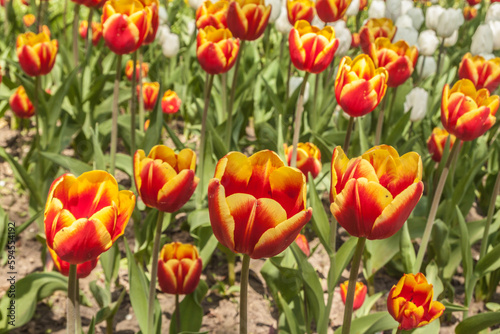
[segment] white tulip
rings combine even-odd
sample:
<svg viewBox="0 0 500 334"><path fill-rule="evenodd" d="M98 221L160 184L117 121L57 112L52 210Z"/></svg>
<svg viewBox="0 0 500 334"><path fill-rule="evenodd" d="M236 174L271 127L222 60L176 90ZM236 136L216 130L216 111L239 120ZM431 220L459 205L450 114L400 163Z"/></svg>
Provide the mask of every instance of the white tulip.
<svg viewBox="0 0 500 334"><path fill-rule="evenodd" d="M159 17L159 24L167 24L168 22L168 13L165 7L160 5L158 13Z"/></svg>
<svg viewBox="0 0 500 334"><path fill-rule="evenodd" d="M487 54L493 52L493 34L491 29L488 24L479 25L476 31L472 37L471 49L470 50L473 55L478 55L482 53Z"/></svg>
<svg viewBox="0 0 500 334"><path fill-rule="evenodd" d="M495 50L499 50L500 48L500 21L489 21L488 23L492 32L493 38L493 49Z"/></svg>
<svg viewBox="0 0 500 334"><path fill-rule="evenodd" d="M436 31L438 26L439 20L441 15L445 10L444 8L438 5L433 5L428 8L426 12L425 20L426 26L427 28Z"/></svg>
<svg viewBox="0 0 500 334"><path fill-rule="evenodd" d="M174 57L178 54L180 47L180 43L179 36L175 34L171 33L164 38L162 46L162 52L165 57L170 58Z"/></svg>
<svg viewBox="0 0 500 334"><path fill-rule="evenodd" d="M402 16L398 17L395 23L395 25L398 29L405 28L414 28L412 18L407 15L400 15Z"/></svg>
<svg viewBox="0 0 500 334"><path fill-rule="evenodd" d="M488 8L485 19L485 22L493 21L497 21L500 20L500 3L496 2L495 3L491 3L489 7Z"/></svg>
<svg viewBox="0 0 500 334"><path fill-rule="evenodd" d="M414 2L410 0L402 0L401 3L401 15L405 15L410 9L414 8Z"/></svg>
<svg viewBox="0 0 500 334"><path fill-rule="evenodd" d="M398 42L396 41L402 40L406 41L410 47L413 46L417 46L418 32L413 26L411 26L409 27L398 28L394 37L393 42Z"/></svg>
<svg viewBox="0 0 500 334"><path fill-rule="evenodd" d="M417 64L415 70L416 70L418 75L423 79L427 78L431 75L436 73L437 65L435 60L434 57L430 56L426 57L427 56L422 56L418 58Z"/></svg>
<svg viewBox="0 0 500 334"><path fill-rule="evenodd" d="M456 43L458 39L458 29L453 32L453 34L449 37L444 39L444 46L446 47L450 47L456 44Z"/></svg>
<svg viewBox="0 0 500 334"><path fill-rule="evenodd" d="M422 32L421 32L419 38L418 36L418 40L419 54L420 54L424 56L432 56L436 50L439 45L439 40L436 35L436 33L432 30L426 30Z"/></svg>
<svg viewBox="0 0 500 334"><path fill-rule="evenodd" d="M355 16L358 14L359 10L360 0L352 0L349 6L346 11L345 15L350 16Z"/></svg>
<svg viewBox="0 0 500 334"><path fill-rule="evenodd" d="M424 17L422 9L418 7L416 7L409 9L405 14L412 18L414 28L418 30L419 30L422 25L424 21Z"/></svg>
<svg viewBox="0 0 500 334"><path fill-rule="evenodd" d="M404 103L404 112L406 113L411 110L410 119L413 123L414 122L421 120L425 117L427 110L427 103L429 94L425 89L418 87L414 87L408 94Z"/></svg>
<svg viewBox="0 0 500 334"><path fill-rule="evenodd" d="M385 17L385 15L386 5L384 1L380 0L373 0L368 10L368 18L375 18L379 19Z"/></svg>
<svg viewBox="0 0 500 334"><path fill-rule="evenodd" d="M339 40L339 44L337 49L335 55L341 57L345 56L350 48L352 41L352 36L350 30L346 27L346 23L342 20L339 20L330 24L334 29L335 33L335 37Z"/></svg>
<svg viewBox="0 0 500 334"><path fill-rule="evenodd" d="M186 23L186 31L190 37L191 36L195 33L196 29L196 21L193 19L187 19L188 21Z"/></svg>
<svg viewBox="0 0 500 334"><path fill-rule="evenodd" d="M188 0L189 6L196 10L202 5L205 0Z"/></svg>
<svg viewBox="0 0 500 334"><path fill-rule="evenodd" d="M293 27L290 23L288 19L288 16L286 7L281 9L280 14L278 18L275 23L275 28L281 33L285 35L288 35L290 31Z"/></svg>
<svg viewBox="0 0 500 334"><path fill-rule="evenodd" d="M454 32L456 30L464 23L464 18L462 10L458 9L448 8L439 16L439 20L436 31L437 36L447 38L451 36Z"/></svg>
<svg viewBox="0 0 500 334"><path fill-rule="evenodd" d="M289 96L292 96L295 91L295 90L300 89L299 87L301 86L303 81L303 77L300 77L294 76L290 78L289 87ZM309 82L307 82L305 87L304 94L304 101L302 102L306 103L309 97Z"/></svg>
<svg viewBox="0 0 500 334"><path fill-rule="evenodd" d="M161 46L166 36L170 34L170 30L168 26L169 25L159 25L156 36L156 40L158 41Z"/></svg>
<svg viewBox="0 0 500 334"><path fill-rule="evenodd" d="M281 0L265 0L266 5L271 5L271 11L270 15L269 20L270 23L274 23L278 18L280 15L282 9Z"/></svg>
<svg viewBox="0 0 500 334"><path fill-rule="evenodd" d="M386 0L385 17L389 18L393 21L397 21L396 20L400 15L401 17L401 0Z"/></svg>

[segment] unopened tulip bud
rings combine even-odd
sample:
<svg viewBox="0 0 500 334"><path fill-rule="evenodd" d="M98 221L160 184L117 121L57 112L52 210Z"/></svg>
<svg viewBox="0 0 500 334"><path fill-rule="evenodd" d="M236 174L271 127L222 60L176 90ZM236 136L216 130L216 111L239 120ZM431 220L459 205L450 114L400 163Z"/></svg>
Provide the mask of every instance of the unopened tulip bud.
<svg viewBox="0 0 500 334"><path fill-rule="evenodd" d="M19 86L15 93L10 97L9 102L11 110L13 111L15 115L21 118L29 118L35 114L35 110L33 105L29 99L23 86Z"/></svg>
<svg viewBox="0 0 500 334"><path fill-rule="evenodd" d="M411 111L410 118L411 121L414 122L422 120L425 116L427 112L427 103L429 94L425 89L418 87L414 87L406 97L404 105L404 113Z"/></svg>
<svg viewBox="0 0 500 334"><path fill-rule="evenodd" d="M178 112L180 108L181 102L181 100L175 92L170 90L167 90L164 94L162 98L161 104L163 113L170 114L172 114Z"/></svg>
<svg viewBox="0 0 500 334"><path fill-rule="evenodd" d="M361 282L356 282L355 292L354 293L353 310L356 310L360 308L363 304L364 303L367 292L367 286ZM345 304L348 287L348 281L343 282L345 283L340 284L341 291L341 297L344 304Z"/></svg>

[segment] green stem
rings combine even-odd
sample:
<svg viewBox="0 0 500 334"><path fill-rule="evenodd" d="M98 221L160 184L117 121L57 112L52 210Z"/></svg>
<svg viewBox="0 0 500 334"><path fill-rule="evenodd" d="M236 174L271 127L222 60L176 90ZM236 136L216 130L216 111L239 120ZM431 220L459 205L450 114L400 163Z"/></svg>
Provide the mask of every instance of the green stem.
<svg viewBox="0 0 500 334"><path fill-rule="evenodd" d="M403 332L403 330L398 328L397 332L395 333L398 334L402 334Z"/></svg>
<svg viewBox="0 0 500 334"><path fill-rule="evenodd" d="M315 75L315 83L313 99L313 105L311 113L312 118L311 116L310 120L311 120L310 124L310 128L314 131L317 124L317 98L319 87L320 76L319 73Z"/></svg>
<svg viewBox="0 0 500 334"><path fill-rule="evenodd" d="M297 157L297 152L301 125L303 109L304 97L305 88L308 80L309 72L306 72L302 82L300 93L296 108L293 141L292 143L293 147L291 163L290 162L291 167L296 167Z"/></svg>
<svg viewBox="0 0 500 334"><path fill-rule="evenodd" d="M227 104L227 72L221 74L221 82L222 86L221 89L222 105L223 113L227 113L226 130L226 138L225 136L226 146L228 150L230 150L231 138L231 132L232 134L231 128L229 122L230 122L230 118L232 118L232 109L230 113Z"/></svg>
<svg viewBox="0 0 500 334"><path fill-rule="evenodd" d="M349 280L345 306L343 323L342 328L342 334L349 334L351 325L353 309L354 295L355 290L356 286L359 267L361 260L362 255L366 240L366 237L360 237L358 240L355 251L352 261Z"/></svg>
<svg viewBox="0 0 500 334"><path fill-rule="evenodd" d="M35 112L36 132L36 140L35 138L36 143L37 155L38 162L37 166L38 172L40 179L43 179L43 173L44 169L43 164L43 160L41 154L41 150L40 121L40 116L41 118L40 112L39 93L41 89L41 77L36 75L35 80L34 103Z"/></svg>
<svg viewBox="0 0 500 334"><path fill-rule="evenodd" d="M242 268L241 271L240 294L240 334L247 334L247 308L248 290L249 268L250 262L250 258L248 254L243 254Z"/></svg>
<svg viewBox="0 0 500 334"><path fill-rule="evenodd" d="M311 334L311 329L308 311L307 294L307 289L306 291L304 283L302 287L304 298L303 302L304 310L304 317L306 328L306 332L307 334Z"/></svg>
<svg viewBox="0 0 500 334"><path fill-rule="evenodd" d="M382 131L383 127L385 107L385 102L383 107L380 112L377 124L375 139L375 146L379 145L381 141ZM391 101L387 112L388 116L393 107L398 87L394 87L392 91Z"/></svg>
<svg viewBox="0 0 500 334"><path fill-rule="evenodd" d="M429 214L424 232L419 250L416 259L413 270L414 275L420 271L425 253L428 245L432 228L439 204L443 190L449 171L451 163L454 159L454 157L458 152L460 148L461 144L461 140L457 140L454 144L451 152L442 171L434 196Z"/></svg>
<svg viewBox="0 0 500 334"><path fill-rule="evenodd" d="M86 51L85 60L85 64L87 64L89 59L90 59L90 55L92 51L93 43L93 38L92 25L93 15L94 11L93 8L89 8L88 21L87 19L88 24L87 31L87 37L85 41L85 47Z"/></svg>
<svg viewBox="0 0 500 334"><path fill-rule="evenodd" d="M231 139L232 129L232 122L233 110L236 88L238 75L241 59L245 44L245 40L241 41L239 50L234 70L229 102L228 107L228 111L226 127L226 141L228 150L230 150ZM223 92L225 91L226 87L223 87Z"/></svg>
<svg viewBox="0 0 500 334"><path fill-rule="evenodd" d="M235 283L235 261L236 257L234 253L232 251L228 250L226 253L226 257L228 266L228 284L229 286L233 286Z"/></svg>
<svg viewBox="0 0 500 334"><path fill-rule="evenodd" d="M142 95L143 88L143 82L142 71L143 61L142 48L139 48L138 52L139 64L139 69L138 80L140 87L139 102L138 101L139 107L138 105L139 111L139 130L142 135L144 133L144 129L145 117L144 111L143 94Z"/></svg>
<svg viewBox="0 0 500 334"><path fill-rule="evenodd" d="M337 283L334 279L335 267L336 240L337 230L337 222L334 218L330 225L330 240L331 253L329 253L330 266L327 279L328 279L328 294L326 307L325 314L329 315L333 304L333 300L335 287ZM325 317L325 322L319 324L318 332L325 332L328 325L329 317Z"/></svg>
<svg viewBox="0 0 500 334"><path fill-rule="evenodd" d="M111 162L110 165L110 173L113 175L115 171L115 164L117 147L118 119L118 112L119 104L118 106L119 90L119 86L121 74L121 65L122 55L118 54L117 57L116 73L115 78L113 95L112 116L111 140L110 157Z"/></svg>
<svg viewBox="0 0 500 334"><path fill-rule="evenodd" d="M181 327L181 320L180 311L179 298L179 294L176 294L175 297L175 305L176 323L176 333L180 333Z"/></svg>
<svg viewBox="0 0 500 334"><path fill-rule="evenodd" d="M106 334L113 334L114 331L113 326L113 321L114 317L110 317L106 319Z"/></svg>
<svg viewBox="0 0 500 334"><path fill-rule="evenodd" d="M500 171L497 176L490 202L487 215L487 219L482 240L481 245L480 251L480 255L479 259L482 259L487 252L488 244L489 231L492 220L495 207L496 200L500 190Z"/></svg>
<svg viewBox="0 0 500 334"><path fill-rule="evenodd" d="M131 100L130 104L131 108L130 107L131 119L130 127L131 133L131 155L134 156L136 147L135 141L136 119L136 112L137 102L136 97L137 75L137 49L133 54L133 70L131 86ZM144 95L143 94L141 85L141 89L138 94L140 96Z"/></svg>
<svg viewBox="0 0 500 334"><path fill-rule="evenodd" d="M158 265L159 251L161 232L163 221L164 215L164 211L158 211L158 216L156 224L156 228L153 247L152 254L152 258L150 284L149 288L148 311L148 321L147 326L148 330L147 333L154 333L154 302L156 298L156 284Z"/></svg>
<svg viewBox="0 0 500 334"><path fill-rule="evenodd" d="M346 154L348 154L348 150L350 145L350 138L351 136L355 118L352 116L350 116L346 134L344 144L343 149Z"/></svg>
<svg viewBox="0 0 500 334"><path fill-rule="evenodd" d="M79 32L78 34L79 27L79 15L80 5L76 3L74 5L73 30L73 50L74 62L74 66L77 67L79 62L78 41Z"/></svg>
<svg viewBox="0 0 500 334"><path fill-rule="evenodd" d="M37 14L37 32L40 34L43 23L43 16L42 18L43 12L43 1L41 0L40 1ZM6 16L6 21L8 18L8 16ZM7 8L7 6L4 7ZM14 0L10 0L12 1Z"/></svg>
<svg viewBox="0 0 500 334"><path fill-rule="evenodd" d="M80 306L79 285L79 280L77 276L76 281L76 288L75 297L76 295L75 304L75 317L76 327L76 331L78 334L82 333L82 327L80 310Z"/></svg>
<svg viewBox="0 0 500 334"><path fill-rule="evenodd" d="M63 35L64 43L67 44L66 24L67 22L67 9L69 0L65 0L64 2L63 15Z"/></svg>
<svg viewBox="0 0 500 334"><path fill-rule="evenodd" d="M77 296L77 264L70 264L68 282L68 292L67 315L67 334L76 334L76 306L77 300L76 302Z"/></svg>
<svg viewBox="0 0 500 334"><path fill-rule="evenodd" d="M436 85L439 78L440 70L440 66L441 62L442 54L444 50L444 44L445 38L442 38L442 41L439 48L438 58L436 67L436 71L435 76L433 82L433 87L436 88Z"/></svg>
<svg viewBox="0 0 500 334"><path fill-rule="evenodd" d="M285 105L286 107L289 98L290 92L290 81L292 74L292 64L291 57L289 57L288 69L287 76L286 86L285 97Z"/></svg>

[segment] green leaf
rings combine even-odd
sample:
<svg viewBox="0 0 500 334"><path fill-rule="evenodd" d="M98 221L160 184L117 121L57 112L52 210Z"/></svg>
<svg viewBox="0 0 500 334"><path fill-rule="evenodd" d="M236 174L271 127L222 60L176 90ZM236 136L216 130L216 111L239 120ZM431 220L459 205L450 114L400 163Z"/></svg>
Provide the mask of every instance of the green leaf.
<svg viewBox="0 0 500 334"><path fill-rule="evenodd" d="M9 231L9 219L8 214L4 211L2 207L0 205L0 249L4 250L7 244L8 237ZM0 252L0 259L3 259L2 263L0 263L0 264L4 264L8 257L8 253L4 251Z"/></svg>
<svg viewBox="0 0 500 334"><path fill-rule="evenodd" d="M163 114L161 104L157 100L157 103L155 111L150 113L150 124L145 134L143 142L141 146L147 155L151 149L153 147L159 144L160 140L163 123ZM144 126L144 124L139 124L140 128ZM162 88L160 85L160 93Z"/></svg>
<svg viewBox="0 0 500 334"><path fill-rule="evenodd" d="M185 148L185 146L181 141L176 134L169 126L165 121L164 124L164 125L170 137L174 143L174 146L175 144L177 150L181 150Z"/></svg>
<svg viewBox="0 0 500 334"><path fill-rule="evenodd" d="M356 317L358 318L362 316L368 315L375 304L380 298L383 294L383 292L380 292L370 296L367 295L365 300L363 304L356 312Z"/></svg>
<svg viewBox="0 0 500 334"><path fill-rule="evenodd" d="M80 175L84 173L92 170L92 167L87 164L82 162L79 160L73 158L50 152L40 152L41 155L51 161L58 165L67 170L71 173L76 175Z"/></svg>
<svg viewBox="0 0 500 334"><path fill-rule="evenodd" d="M102 308L110 304L111 300L111 292L108 290L98 285L96 280L95 280L91 282L90 281L89 288L94 298L97 302L100 308L101 307Z"/></svg>
<svg viewBox="0 0 500 334"><path fill-rule="evenodd" d="M441 281L439 277L439 270L434 260L433 260L427 265L426 270L426 277L429 283L433 285L434 296L434 300L435 299L441 294L444 289L443 283Z"/></svg>
<svg viewBox="0 0 500 334"><path fill-rule="evenodd" d="M478 276L478 277L482 277L488 273L497 269L500 268L500 243L491 250L482 258L478 261L474 270L474 274Z"/></svg>
<svg viewBox="0 0 500 334"><path fill-rule="evenodd" d="M441 301L441 302L445 307L445 313L457 312L461 312L468 311L468 308L464 306L458 304L450 303L449 301L445 300Z"/></svg>
<svg viewBox="0 0 500 334"><path fill-rule="evenodd" d="M357 318L352 321L350 330L350 334L369 334L391 329L395 328L399 325L392 317L388 312L376 312L363 317ZM335 331L335 333L342 333L342 326Z"/></svg>
<svg viewBox="0 0 500 334"><path fill-rule="evenodd" d="M93 151L94 155L94 164L95 164L93 169L100 170L106 170L106 165L103 152L102 151L101 147L101 143L99 139L99 125L97 122L95 125L95 131L91 129L90 130L92 134Z"/></svg>
<svg viewBox="0 0 500 334"><path fill-rule="evenodd" d="M433 321L427 325L416 329L413 332L412 330L412 334L423 334L436 333L440 333L440 321L438 320L434 320L436 321Z"/></svg>
<svg viewBox="0 0 500 334"><path fill-rule="evenodd" d="M365 274L365 278L368 279L376 273L380 269L386 265L399 251L399 246L400 236L401 230L397 232L397 233L390 237L382 240L367 240L365 247L365 254L368 253L369 255L365 261L365 267L363 271Z"/></svg>
<svg viewBox="0 0 500 334"><path fill-rule="evenodd" d="M89 325L89 329L87 333L88 334L95 334L95 328L96 322L94 317L93 316Z"/></svg>
<svg viewBox="0 0 500 334"><path fill-rule="evenodd" d="M364 152L368 150L369 146L368 147L368 142L364 127L363 126L363 118L361 117L357 117L357 121L358 125L357 127L359 135L360 148L361 152Z"/></svg>
<svg viewBox="0 0 500 334"><path fill-rule="evenodd" d="M126 250L128 264L130 285L129 291L131 303L138 322L142 332L146 334L148 325L148 283L145 275L142 269L139 268L129 247L126 238L124 238L124 242Z"/></svg>
<svg viewBox="0 0 500 334"><path fill-rule="evenodd" d="M475 315L465 319L459 323L455 330L455 334L464 334L477 333L483 330L499 324L500 324L500 312L486 312L488 313L483 313Z"/></svg>
<svg viewBox="0 0 500 334"><path fill-rule="evenodd" d="M183 300L179 304L180 320L181 318L180 330L196 332L201 328L203 315L204 313L201 304L202 301L208 291L208 286L204 280L200 280L199 284L194 292L185 296ZM176 329L177 327L176 311L172 315L169 333L173 334L177 333Z"/></svg>
<svg viewBox="0 0 500 334"><path fill-rule="evenodd" d="M286 301L278 291L278 302L282 309L289 328L290 330L290 334L298 334L300 333L300 329L296 321L296 318L293 312L290 308Z"/></svg>
<svg viewBox="0 0 500 334"><path fill-rule="evenodd" d="M408 222L405 222L401 230L400 243L400 249L402 261L404 267L406 272L412 272L413 267L416 259L415 252L411 239L408 227Z"/></svg>
<svg viewBox="0 0 500 334"><path fill-rule="evenodd" d="M47 117L49 126L52 127L56 124L57 120L60 118L61 108L64 98L68 95L68 91L71 86L72 82L76 76L80 68L77 67L67 75L61 85L55 93L51 96L47 107L48 107Z"/></svg>
<svg viewBox="0 0 500 334"><path fill-rule="evenodd" d="M116 159L115 164L116 162L116 168L124 172L132 178L134 177L133 170L132 157L129 155L121 153L117 153L116 155Z"/></svg>
<svg viewBox="0 0 500 334"><path fill-rule="evenodd" d="M262 79L265 87L269 97L270 98L273 105L281 116L284 112L283 106L283 102L276 94L265 79L263 77ZM285 93L288 94L288 92Z"/></svg>
<svg viewBox="0 0 500 334"><path fill-rule="evenodd" d="M335 255L335 269L333 277L333 281L336 285L343 271L347 266L351 260L354 254L355 249L357 242L357 238L351 236L339 249Z"/></svg>
<svg viewBox="0 0 500 334"><path fill-rule="evenodd" d="M100 259L101 263L105 276L107 285L115 281L118 274L119 265L120 259L120 252L116 241L109 250L102 254L101 253ZM109 302L101 305L101 307L109 304Z"/></svg>
<svg viewBox="0 0 500 334"><path fill-rule="evenodd" d="M314 230L318 236L323 246L328 254L332 254L334 250L331 249L330 240L330 225L322 202L317 192L313 178L310 174L308 183L310 204L313 210L312 221L312 226Z"/></svg>

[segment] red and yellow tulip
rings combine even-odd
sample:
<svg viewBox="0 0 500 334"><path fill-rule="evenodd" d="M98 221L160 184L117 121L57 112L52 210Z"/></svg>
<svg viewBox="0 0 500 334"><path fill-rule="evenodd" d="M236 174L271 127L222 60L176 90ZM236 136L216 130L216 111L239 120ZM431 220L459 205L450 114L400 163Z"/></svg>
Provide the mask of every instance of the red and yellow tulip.
<svg viewBox="0 0 500 334"><path fill-rule="evenodd" d="M486 61L482 56L472 56L471 53L466 53L463 57L459 67L458 74L460 79L468 79L472 81L476 89L487 88L491 94L497 89L500 84L500 58L494 58Z"/></svg>
<svg viewBox="0 0 500 334"><path fill-rule="evenodd" d="M321 31L318 27L312 26L306 20L299 20L290 32L289 37L289 49L292 62L297 69L306 71L312 73L319 73L326 69L331 62L339 44L339 40L335 38L335 33L332 27L326 25Z"/></svg>
<svg viewBox="0 0 500 334"><path fill-rule="evenodd" d="M173 294L189 294L195 291L200 279L202 268L202 260L199 256L197 248L193 245L174 242L164 246L161 251L158 263L158 280L161 290L166 293Z"/></svg>
<svg viewBox="0 0 500 334"><path fill-rule="evenodd" d="M98 22L92 22L92 42L95 47L99 42L102 37L102 25ZM82 39L87 39L88 21L84 20L80 22L79 31L79 33Z"/></svg>
<svg viewBox="0 0 500 334"><path fill-rule="evenodd" d="M102 6L106 0L71 0L74 2L78 4L83 5L90 8L95 8L102 7Z"/></svg>
<svg viewBox="0 0 500 334"><path fill-rule="evenodd" d="M38 76L48 74L53 68L58 50L58 40L50 40L50 35L44 32L37 34L30 32L17 36L16 51L21 67L24 71L24 72L30 76Z"/></svg>
<svg viewBox="0 0 500 334"><path fill-rule="evenodd" d="M228 29L232 32L233 36L242 40L252 41L260 37L263 33L267 26L271 12L271 5L266 6L264 0L234 0L229 3L227 15L227 23Z"/></svg>
<svg viewBox="0 0 500 334"><path fill-rule="evenodd" d="M164 94L162 98L161 105L163 113L170 114L172 114L178 112L180 108L180 106L182 102L181 100L175 92L171 90L167 90Z"/></svg>
<svg viewBox="0 0 500 334"><path fill-rule="evenodd" d="M227 0L220 0L214 3L208 0L203 3L196 11L196 25L198 29L202 29L208 26L212 26L217 29L222 29L227 28L227 14L229 3Z"/></svg>
<svg viewBox="0 0 500 334"><path fill-rule="evenodd" d="M392 41L396 32L396 26L394 26L392 20L387 18L383 18L379 19L369 19L359 31L360 44L362 49L364 53L369 54L370 44L374 43L377 38L381 37L385 37Z"/></svg>
<svg viewBox="0 0 500 334"><path fill-rule="evenodd" d="M288 20L293 27L297 21L304 20L311 23L314 17L315 13L315 5L314 1L308 0L287 0L286 5L287 3L287 8Z"/></svg>
<svg viewBox="0 0 500 334"><path fill-rule="evenodd" d="M61 259L71 264L79 264L96 259L99 255L109 249L118 237L122 235L135 206L135 196L131 191L125 190L119 191L117 182L112 175L104 171L98 171L85 172L77 178L71 174L64 174L53 182L50 189L44 215L45 232L48 247L54 250Z"/></svg>
<svg viewBox="0 0 500 334"><path fill-rule="evenodd" d="M145 8L149 8L151 13L150 21L148 25L149 28L144 39L143 44L145 45L149 44L153 42L156 36L159 26L159 7L160 5L158 0L139 0Z"/></svg>
<svg viewBox="0 0 500 334"><path fill-rule="evenodd" d="M299 233L296 238L295 241L304 254L308 257L310 256L310 248L307 240L305 236L305 235Z"/></svg>
<svg viewBox="0 0 500 334"><path fill-rule="evenodd" d="M320 172L322 168L321 159L321 153L317 146L309 142L304 143L298 143L297 152L297 160L296 165L299 170L306 176L306 181L308 178L308 174L311 173L312 177L315 179ZM285 155L289 166L292 158L293 150L293 146L289 146L289 147L285 145Z"/></svg>
<svg viewBox="0 0 500 334"><path fill-rule="evenodd" d="M499 98L497 95L491 96L488 90L484 88L476 91L473 82L467 79L462 79L455 83L455 85L450 89L447 83L443 89L441 108L441 121L444 127L449 133L454 135L459 139L465 141L470 141L475 139L482 135L494 125L496 120L495 115L499 106Z"/></svg>
<svg viewBox="0 0 500 334"><path fill-rule="evenodd" d="M190 198L194 192L199 181L199 179L195 176L196 156L195 152L190 149L184 149L177 154L169 147L162 145L153 146L147 157L143 150L138 150L134 156L134 173L136 186L137 190L145 205L152 207L164 212L168 212L172 213L180 209Z"/></svg>
<svg viewBox="0 0 500 334"><path fill-rule="evenodd" d="M318 16L322 21L326 23L330 22L334 22L342 18L344 15L352 0L317 0L316 4L316 8Z"/></svg>
<svg viewBox="0 0 500 334"><path fill-rule="evenodd" d="M77 278L80 279L89 276L92 271L96 266L98 262L98 258L78 264L77 265ZM70 263L62 260L55 252L55 251L50 248L47 248L55 265L58 271L65 276L69 276Z"/></svg>
<svg viewBox="0 0 500 334"><path fill-rule="evenodd" d="M426 277L421 273L415 274L406 274L399 280L398 284L393 286L388 295L387 304L388 311L391 315L399 324L399 329L406 330L410 330L424 326L437 319L441 316L445 308L444 305L437 301L433 301L433 286L427 282Z"/></svg>
<svg viewBox="0 0 500 334"><path fill-rule="evenodd" d="M238 53L240 43L238 39L234 38L229 29L217 29L211 26L206 26L205 28L199 30L197 38L197 58L202 68L209 74L217 74L224 73L230 70L235 63Z"/></svg>
<svg viewBox="0 0 500 334"><path fill-rule="evenodd" d="M432 159L437 162L441 162L444 147L449 136L450 138L450 149L452 148L455 142L456 138L454 135L450 135L446 130L435 127L427 141L427 146Z"/></svg>
<svg viewBox="0 0 500 334"><path fill-rule="evenodd" d="M387 71L389 75L387 83L388 87L396 87L404 83L412 74L417 62L418 52L416 46L410 47L405 41L401 40L393 44L391 42L388 38L382 37L376 39L376 41L370 45L370 52L369 54L377 67L384 67Z"/></svg>
<svg viewBox="0 0 500 334"><path fill-rule="evenodd" d="M231 152L218 161L214 177L209 183L208 194L208 204L211 223L214 234L219 242L234 252L246 254L255 259L277 255L288 247L295 239L303 227L310 219L312 215L312 208L306 209L306 183L304 175L297 169L285 166L283 162L275 152L265 150L256 153L248 158L243 154L238 152Z"/></svg>
<svg viewBox="0 0 500 334"><path fill-rule="evenodd" d="M464 20L469 21L473 19L477 16L478 12L477 8L469 6L465 6L463 9Z"/></svg>
<svg viewBox="0 0 500 334"><path fill-rule="evenodd" d="M416 152L410 152L400 157L393 147L385 145L372 147L360 157L354 158L349 160L340 146L336 147L333 153L331 165L332 174L330 195L331 211L338 222L350 235L358 237L365 237L370 240L388 238L397 232L403 225L418 202L423 193L422 170L422 160Z"/></svg>
<svg viewBox="0 0 500 334"><path fill-rule="evenodd" d="M145 62L142 62L142 68L140 68L140 66L138 62L136 64L136 81L138 80L139 76L139 71L142 70L141 76L143 78L147 77L149 70L149 64ZM129 60L126 64L125 69L125 74L128 80L132 81L133 72L134 68L133 67L133 60Z"/></svg>
<svg viewBox="0 0 500 334"><path fill-rule="evenodd" d="M9 98L9 102L11 110L13 111L15 115L21 118L29 118L34 115L35 109L32 103L29 99L23 86L19 86L15 93Z"/></svg>
<svg viewBox="0 0 500 334"><path fill-rule="evenodd" d="M367 292L367 286L365 285L361 282L357 282L355 288L353 306L353 310L356 310L360 308L363 304L364 303ZM340 284L340 288L341 298L344 304L345 304L348 287L348 281L343 282L345 283Z"/></svg>
<svg viewBox="0 0 500 334"><path fill-rule="evenodd" d="M388 76L387 70L383 67L376 68L371 58L364 54L360 54L353 60L347 56L343 57L340 64L335 83L335 95L338 103L346 113L353 117L359 117L368 114L376 108L386 93Z"/></svg>
<svg viewBox="0 0 500 334"><path fill-rule="evenodd" d="M142 88L143 103L145 111L150 111L154 109L158 97L160 85L158 82L144 82ZM141 94L140 89L140 85L137 85L136 90L137 88L137 95Z"/></svg>

